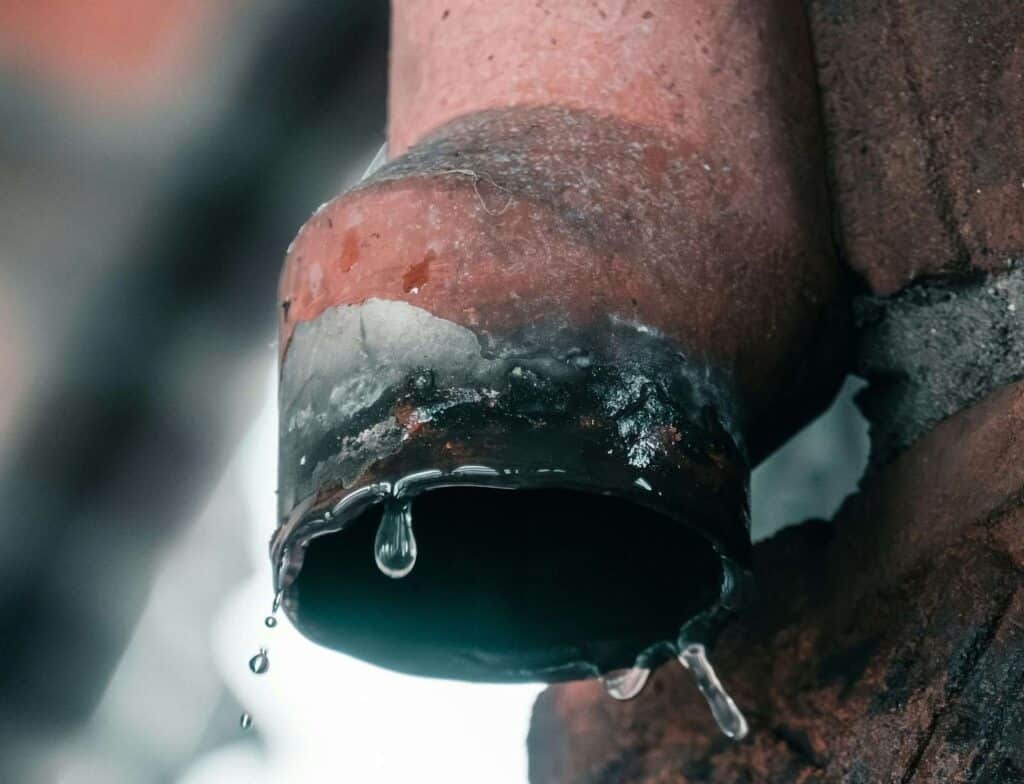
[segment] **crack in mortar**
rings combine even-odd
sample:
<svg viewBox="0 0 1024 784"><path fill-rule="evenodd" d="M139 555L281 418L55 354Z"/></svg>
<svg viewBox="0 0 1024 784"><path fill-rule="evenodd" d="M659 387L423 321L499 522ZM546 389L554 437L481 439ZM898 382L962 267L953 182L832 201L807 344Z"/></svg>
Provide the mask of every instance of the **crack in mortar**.
<svg viewBox="0 0 1024 784"><path fill-rule="evenodd" d="M936 282L914 286L891 298L862 297L855 306L860 336L856 369L871 385L860 393L856 400L871 424L872 471L890 461L940 421L975 402L998 387L1024 379L1024 264L1016 263L1007 273L966 283Z"/></svg>

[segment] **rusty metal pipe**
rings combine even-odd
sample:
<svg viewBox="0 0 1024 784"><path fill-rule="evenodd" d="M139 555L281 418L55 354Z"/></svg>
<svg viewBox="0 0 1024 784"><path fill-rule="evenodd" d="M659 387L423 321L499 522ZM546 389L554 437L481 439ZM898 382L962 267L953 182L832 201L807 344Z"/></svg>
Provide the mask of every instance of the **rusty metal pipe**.
<svg viewBox="0 0 1024 784"><path fill-rule="evenodd" d="M749 561L748 469L828 401L844 369L846 303L829 236L813 72L802 6L788 0L726 4L701 0L604 3L579 0L531 4L395 0L393 6L388 165L314 214L290 247L281 282L281 375L280 526L270 546L286 608L299 629L317 641L399 670L484 680L569 679L661 660L684 642L709 642L733 603ZM371 553L374 528L394 498L411 499L421 558L410 576L394 582L374 571Z"/></svg>

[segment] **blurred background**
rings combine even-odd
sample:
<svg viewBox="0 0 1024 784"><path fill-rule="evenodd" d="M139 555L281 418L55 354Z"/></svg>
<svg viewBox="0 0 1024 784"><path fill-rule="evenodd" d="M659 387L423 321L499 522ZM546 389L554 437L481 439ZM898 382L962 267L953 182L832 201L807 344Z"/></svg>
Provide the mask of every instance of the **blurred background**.
<svg viewBox="0 0 1024 784"><path fill-rule="evenodd" d="M272 602L266 547L276 517L275 286L285 247L314 208L357 179L384 139L388 16L387 0L0 0L0 767L0 782L229 784L233 782L526 782L525 738L530 708L540 686L494 687L427 681L390 674L313 646L283 622L271 631L262 624ZM760 468L754 479L755 534L761 538L787 523L831 515L863 471L868 437L851 399L858 383L851 380L831 411ZM271 671L257 679L245 662L262 645L270 649ZM242 710L255 718L249 733L238 727Z"/></svg>

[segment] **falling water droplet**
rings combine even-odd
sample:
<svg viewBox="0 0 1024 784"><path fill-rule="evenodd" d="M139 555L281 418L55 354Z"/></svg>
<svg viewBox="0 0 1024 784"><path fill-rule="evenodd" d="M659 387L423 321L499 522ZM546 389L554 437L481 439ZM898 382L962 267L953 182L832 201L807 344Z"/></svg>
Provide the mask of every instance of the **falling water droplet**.
<svg viewBox="0 0 1024 784"><path fill-rule="evenodd" d="M412 527L412 515L411 502L407 500L389 499L385 504L384 512L377 532L374 546L376 563L381 572L392 578L402 578L411 572L415 564L417 556L417 547Z"/></svg>
<svg viewBox="0 0 1024 784"><path fill-rule="evenodd" d="M267 672L269 668L269 659L265 648L260 648L259 652L249 660L249 668L251 672L257 675L261 675Z"/></svg>
<svg viewBox="0 0 1024 784"><path fill-rule="evenodd" d="M705 647L700 644L690 644L683 649L678 657L681 664L692 673L698 688L705 698L718 725L725 735L739 741L747 735L748 725L745 718L723 687L706 655Z"/></svg>
<svg viewBox="0 0 1024 784"><path fill-rule="evenodd" d="M283 595L283 591L278 591L275 595L272 604L271 613L264 618L264 623L267 628L275 628L278 622L276 617L282 601Z"/></svg>
<svg viewBox="0 0 1024 784"><path fill-rule="evenodd" d="M253 724L253 720L251 716L248 712L243 712L240 717L239 723L242 730L246 731L252 728Z"/></svg>
<svg viewBox="0 0 1024 784"><path fill-rule="evenodd" d="M601 676L601 681L609 695L617 700L629 700L638 696L643 689L650 675L650 669L634 666L633 668L614 671Z"/></svg>

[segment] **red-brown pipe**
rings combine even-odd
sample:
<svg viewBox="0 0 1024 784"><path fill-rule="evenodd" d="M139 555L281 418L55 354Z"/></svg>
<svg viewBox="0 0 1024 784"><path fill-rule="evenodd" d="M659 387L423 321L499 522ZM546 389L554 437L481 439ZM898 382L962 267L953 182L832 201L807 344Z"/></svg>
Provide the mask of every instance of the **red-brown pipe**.
<svg viewBox="0 0 1024 784"><path fill-rule="evenodd" d="M785 0L725 3L702 0L644 0L634 1L549 0L533 3L503 3L468 0L423 0L393 3L388 142L392 153L398 156L422 138L456 118L491 109L555 105L657 130L687 146L688 153L715 153L762 179L791 180L790 163L771 149L789 119L809 121L802 134L816 127L808 32L798 4ZM749 188L764 196L764 185Z"/></svg>
<svg viewBox="0 0 1024 784"><path fill-rule="evenodd" d="M766 453L831 395L841 359L837 351L839 272L831 249L812 61L801 4L788 0L727 4L697 0L607 4L579 0L537 3L394 2L388 140L392 158L431 134L452 144L451 155L332 202L305 225L287 259L282 285L284 344L295 325L334 305L357 303L371 296L407 301L445 318L483 330L530 322L554 310L581 322L610 313L657 328L737 377L754 454ZM511 171L500 155L514 149L522 158ZM471 139L486 148L464 149Z"/></svg>
<svg viewBox="0 0 1024 784"><path fill-rule="evenodd" d="M743 558L746 508L745 471L827 402L844 370L845 301L830 238L812 63L802 5L795 0L735 3L701 1L501 3L397 1L393 5L388 166L311 217L290 249L282 278L282 407L281 514L288 521L275 538L275 558L302 529L308 541L315 516L370 482L392 481L417 461L441 465L454 454L464 461L528 461L525 443L487 411L531 423L533 436L564 462L576 460L593 432L594 455L577 466L591 492L627 492L605 484L616 469L657 475L672 501L659 490L658 513L686 517L728 557ZM442 421L402 392L416 383L417 362L427 363L445 406L459 390L461 410L482 416ZM554 362L529 368L546 392L527 411L510 365L541 355ZM437 346L458 343L458 362ZM601 384L608 373L616 379L615 395ZM284 583L294 579L300 564L292 563Z"/></svg>

